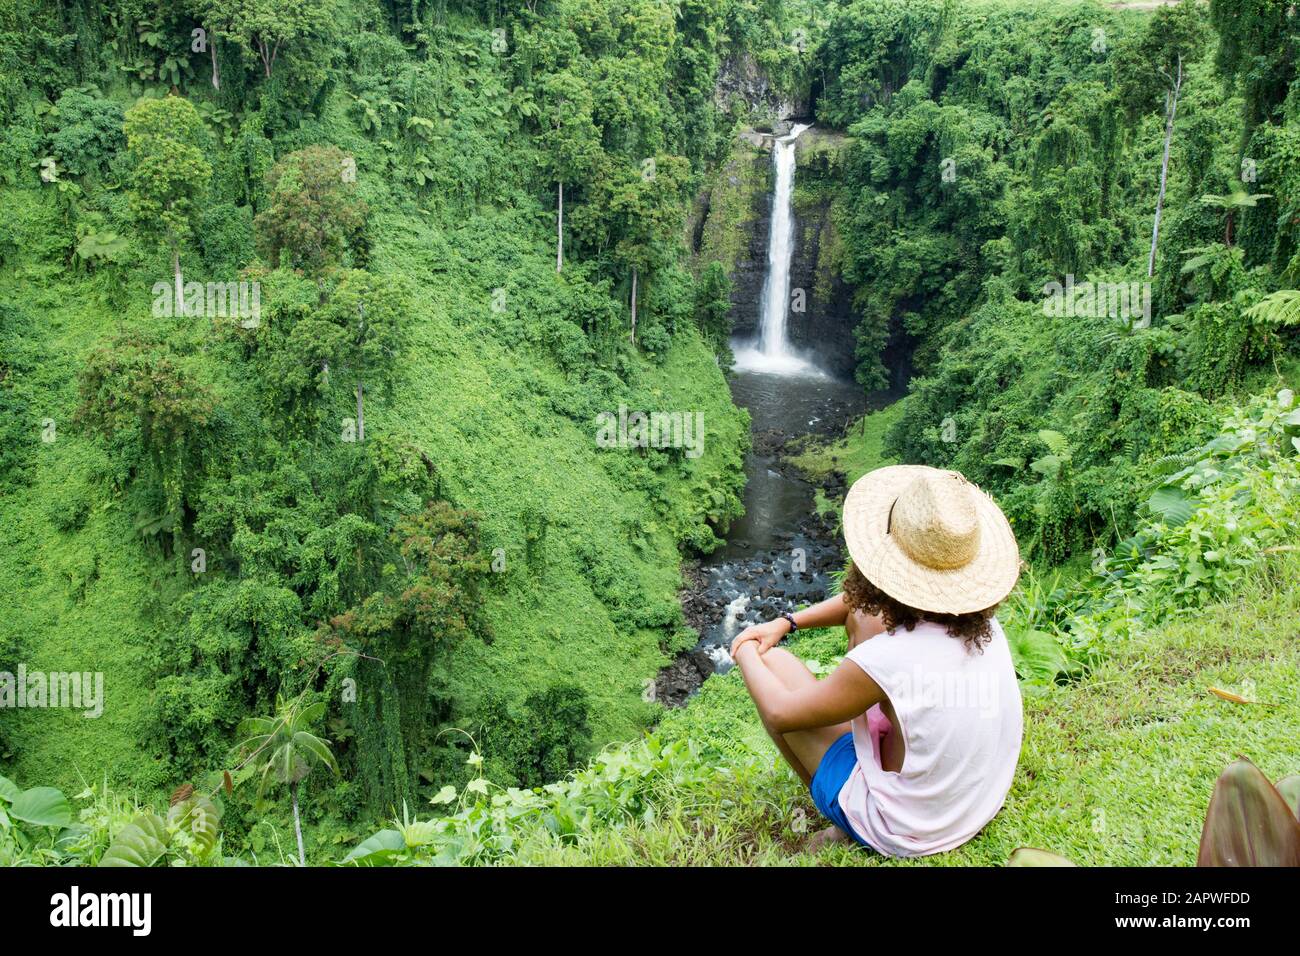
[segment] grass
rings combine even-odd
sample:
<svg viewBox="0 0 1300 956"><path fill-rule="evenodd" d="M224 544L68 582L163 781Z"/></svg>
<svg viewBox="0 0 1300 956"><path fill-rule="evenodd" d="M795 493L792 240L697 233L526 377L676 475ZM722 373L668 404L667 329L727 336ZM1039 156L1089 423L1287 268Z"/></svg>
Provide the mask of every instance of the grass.
<svg viewBox="0 0 1300 956"><path fill-rule="evenodd" d="M593 424L550 412L572 383L547 361L478 333L491 321L489 289L467 293L429 276L434 315L418 327L395 406L377 419L401 428L437 460L458 502L482 514L485 544L505 551L505 573L493 580L486 612L496 638L491 646L469 641L459 649L448 678L468 705L491 688L519 688L518 695L567 678L590 691L596 740L603 742L636 736L653 714L641 698L644 682L669 660L660 649L664 633L652 627L628 627L618 614L674 604L680 583L679 554L673 525L720 483L739 480L745 423L731 405L721 372L699 336L684 330L660 363L640 366L630 408L701 410L706 424L705 455L655 476L654 494L625 473L627 454L596 449ZM547 528L536 563L525 563L525 512L530 508L545 515ZM553 261L540 255L532 264L539 284L553 276ZM592 582L603 577L623 582L617 595L601 592ZM466 321L480 313L484 326L456 327L446 316ZM464 346L468 335L477 339L474 350Z"/></svg>
<svg viewBox="0 0 1300 956"><path fill-rule="evenodd" d="M879 410L868 413L847 428L844 438L828 443L811 442L798 454L790 458L791 463L816 483L834 473L842 475L849 486L863 475L879 467L897 463L883 452L884 433L902 416L906 402L905 398ZM815 494L815 505L820 515L838 511L841 503L830 501L819 487Z"/></svg>
<svg viewBox="0 0 1300 956"><path fill-rule="evenodd" d="M1237 599L1143 634L1120 646L1086 680L1025 697L1025 738L1017 774L1002 811L975 839L955 851L915 860L892 860L850 847L830 847L813 855L801 845L822 823L805 792L763 734L737 674L711 680L688 708L668 715L660 729L663 737L695 739L718 764L718 779L708 792L674 788L668 780L654 819L591 833L569 847L539 836L521 847L515 861L530 864L739 865L1001 865L1018 846L1036 846L1062 853L1083 866L1192 865L1206 808L1217 774L1239 754L1251 758L1272 780L1300 770L1300 703L1293 691L1300 677L1300 594L1291 585L1300 563L1289 557L1274 560ZM829 664L843 636L825 631L807 635L792 646L799 655ZM1248 692L1253 705L1232 704L1211 694L1210 687Z"/></svg>
<svg viewBox="0 0 1300 956"><path fill-rule="evenodd" d="M549 207L538 207L531 188L536 145L497 126L474 148L499 165L492 190L474 198L415 189L393 167L392 144L361 133L346 90L337 88L301 128L273 143L277 156L312 141L337 143L358 161L358 192L370 206L371 270L406 277L415 288L410 347L392 393L367 399L367 436L393 435L415 442L435 461L443 490L459 505L478 512L484 548L505 562L482 588L493 642L466 641L445 665L455 722L469 727L475 707L490 691L519 701L558 682L575 683L589 692L594 743L637 738L658 712L642 698L646 684L692 636L683 625L677 598L683 542L703 547L739 504L749 420L734 405L713 351L684 316L669 337L649 335L690 292L656 276L644 284L640 347L619 347L595 362L583 349L605 347L579 326L617 325L624 292L578 281L587 265L580 247L568 250L564 282L556 276ZM31 479L0 488L0 590L8 599L0 623L0 669L102 671L106 713L96 721L58 710L6 711L0 718L0 772L29 786L50 784L73 794L89 779L157 796L181 782L163 759L167 729L156 725L151 693L158 670L152 649L175 623L169 607L195 580L181 554L167 560L133 528L133 506L110 482L115 465L99 442L72 427L77 374L88 351L118 332L156 329L150 289L169 264L155 251L133 247L118 266L74 266L75 223L52 189L31 175L0 188L0 200L13 214L0 224L0 350L19 342L24 355L0 355L0 377L22 420L0 431ZM594 415L625 402L632 411L701 412L707 429L702 457L597 448ZM709 218L716 242L739 244L766 171L744 147L718 189L729 193ZM225 230L183 251L187 279L203 282L245 265L253 247L251 216L232 217ZM449 92L493 111L510 96L497 67L454 60L441 71ZM215 200L243 205L227 181L246 176L241 149L214 143ZM243 369L203 359L225 403L251 409ZM87 181L78 209L120 214L125 192ZM136 96L121 82L105 82L105 95L128 107ZM57 442L40 442L45 418L57 422Z"/></svg>
<svg viewBox="0 0 1300 956"><path fill-rule="evenodd" d="M0 632L17 636L29 653L24 659L30 671L103 673L104 681L103 715L89 719L75 709L17 710L5 712L8 736L17 743L13 767L26 781L56 781L70 789L111 769L115 777L148 788L162 784L150 735L146 655L149 633L144 614L155 602L154 570L139 548L122 548L120 542L132 538L131 518L110 502L97 504L76 532L62 532L54 528L48 506L80 493L85 470L97 454L86 446L61 438L39 455L33 487L43 488L43 495L19 495L0 508L0 534L7 543L0 558L0 579L10 597Z"/></svg>
<svg viewBox="0 0 1300 956"><path fill-rule="evenodd" d="M690 741L714 772L706 789L660 780L653 815L619 827L597 828L567 847L539 833L523 843L513 858L520 863L616 865L1002 865L1017 846L1036 846L1064 854L1083 866L1193 865L1205 812L1216 778L1234 758L1245 754L1272 780L1300 770L1300 698L1293 692L1300 675L1300 557L1281 550L1258 567L1235 598L1108 642L1105 657L1080 682L1024 689L1025 735L1016 776L1001 813L974 839L956 851L916 860L893 860L849 847L830 847L814 854L803 849L808 836L824 824L804 789L765 735L737 672L708 681L686 708L666 714L656 733L664 742ZM864 417L841 441L806 448L795 463L815 480L838 473L848 482L889 461L880 440L902 409L902 402ZM842 631L803 632L790 646L819 674L835 666L843 652ZM1256 703L1245 705L1222 700L1210 688L1232 691Z"/></svg>

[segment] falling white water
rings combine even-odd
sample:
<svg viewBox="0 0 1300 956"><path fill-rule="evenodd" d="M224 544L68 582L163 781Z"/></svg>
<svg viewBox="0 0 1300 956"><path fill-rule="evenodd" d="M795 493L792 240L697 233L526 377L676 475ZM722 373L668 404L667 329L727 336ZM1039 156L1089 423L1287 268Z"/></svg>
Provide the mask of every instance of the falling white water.
<svg viewBox="0 0 1300 956"><path fill-rule="evenodd" d="M729 652L730 642L748 625L745 616L750 603L750 596L742 594L733 598L726 607L720 630L719 643L707 646L704 649L716 672L723 673L735 665Z"/></svg>
<svg viewBox="0 0 1300 956"><path fill-rule="evenodd" d="M793 252L793 224L792 197L796 157L795 144L798 136L807 129L807 125L795 125L787 136L776 140L773 149L775 180L768 249L768 271L762 296L761 349L763 353L774 358L790 354L786 325L790 291L790 269Z"/></svg>
<svg viewBox="0 0 1300 956"><path fill-rule="evenodd" d="M722 626L722 634L728 645L731 639L738 635L745 625L744 616L748 609L750 599L749 595L741 594L732 599L728 604L725 610Z"/></svg>
<svg viewBox="0 0 1300 956"><path fill-rule="evenodd" d="M793 254L793 224L792 196L796 159L795 143L800 134L810 127L806 124L795 124L787 136L776 139L773 146L773 159L775 178L768 246L768 268L761 299L759 348L746 347L736 350L736 366L741 369L786 374L822 375L818 368L804 359L793 350L788 339L787 324L790 302L790 271Z"/></svg>

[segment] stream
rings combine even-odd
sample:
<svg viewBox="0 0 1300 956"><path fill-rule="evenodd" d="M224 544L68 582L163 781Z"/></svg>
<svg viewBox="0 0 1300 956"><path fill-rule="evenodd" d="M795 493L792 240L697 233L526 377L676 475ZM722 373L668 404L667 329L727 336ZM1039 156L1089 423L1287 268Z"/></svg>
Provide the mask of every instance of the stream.
<svg viewBox="0 0 1300 956"><path fill-rule="evenodd" d="M702 635L698 644L661 673L657 686L658 698L669 707L683 703L710 674L727 672L733 664L728 651L732 639L750 624L768 620L793 607L822 600L830 589L830 573L841 568L844 561L833 518L825 521L815 513L814 488L781 459L782 448L790 438L813 433L838 437L845 425L869 406L858 384L830 377L794 377L765 372L737 371L730 382L734 401L751 412L755 444L746 461L745 515L732 524L723 547L687 571L688 585L682 596L686 621Z"/></svg>
<svg viewBox="0 0 1300 956"><path fill-rule="evenodd" d="M750 624L768 620L789 608L823 599L830 585L830 573L842 567L842 554L833 519L825 521L815 514L814 488L781 459L790 440L810 434L839 437L848 423L869 408L869 398L856 382L836 378L790 345L787 334L793 219L791 199L795 169L795 140L808 126L794 125L788 135L776 139L773 146L774 184L772 223L768 243L768 265L756 338L731 341L735 362L729 380L734 403L750 411L753 445L745 463L744 515L730 526L724 546L686 572L688 583L681 597L687 622L701 634L698 644L661 672L656 682L656 698L668 706L681 706L711 674L728 671L733 663L727 650L733 638Z"/></svg>

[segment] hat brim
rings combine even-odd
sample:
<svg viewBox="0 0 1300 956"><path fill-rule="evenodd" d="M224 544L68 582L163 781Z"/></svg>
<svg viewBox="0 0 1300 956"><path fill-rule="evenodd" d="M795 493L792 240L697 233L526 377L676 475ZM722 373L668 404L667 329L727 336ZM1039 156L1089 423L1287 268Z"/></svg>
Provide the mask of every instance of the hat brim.
<svg viewBox="0 0 1300 956"><path fill-rule="evenodd" d="M847 494L843 511L843 527L849 555L867 580L903 605L931 613L960 614L984 610L998 604L1012 591L1018 578L1021 561L1014 533L998 505L985 493L972 485L980 529L978 552L969 563L957 569L943 570L927 567L908 556L888 532L890 510L902 490L920 475L943 473L927 466L900 465L879 468L858 479Z"/></svg>

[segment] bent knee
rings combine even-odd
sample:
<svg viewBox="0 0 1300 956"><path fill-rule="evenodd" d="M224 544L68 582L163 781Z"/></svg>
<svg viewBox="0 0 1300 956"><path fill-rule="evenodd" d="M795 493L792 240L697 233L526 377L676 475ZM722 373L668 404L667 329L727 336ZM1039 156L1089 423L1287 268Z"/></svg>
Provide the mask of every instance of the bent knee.
<svg viewBox="0 0 1300 956"><path fill-rule="evenodd" d="M774 647L763 653L764 661L770 669L787 688L792 690L816 682L816 678L799 657L784 648Z"/></svg>

